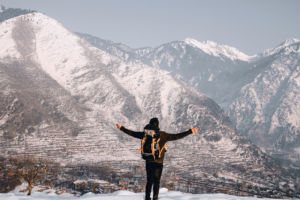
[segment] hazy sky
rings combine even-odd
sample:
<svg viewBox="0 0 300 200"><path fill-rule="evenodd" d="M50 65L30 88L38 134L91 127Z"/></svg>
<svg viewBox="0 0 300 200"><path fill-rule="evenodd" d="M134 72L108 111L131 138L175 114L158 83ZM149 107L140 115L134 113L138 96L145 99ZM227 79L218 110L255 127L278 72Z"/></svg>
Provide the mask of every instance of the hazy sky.
<svg viewBox="0 0 300 200"><path fill-rule="evenodd" d="M0 4L6 7L29 9L36 10L49 16L57 20L73 31L87 33L101 38L123 43L134 48L149 46L153 47L176 40L183 40L186 38L192 38L199 41L210 40L220 44L232 46L249 55L255 54L276 46L281 42L289 38L300 38L300 0L250 0L246 1L242 0L209 0L205 1L199 0L148 0L50 0L0 0Z"/></svg>

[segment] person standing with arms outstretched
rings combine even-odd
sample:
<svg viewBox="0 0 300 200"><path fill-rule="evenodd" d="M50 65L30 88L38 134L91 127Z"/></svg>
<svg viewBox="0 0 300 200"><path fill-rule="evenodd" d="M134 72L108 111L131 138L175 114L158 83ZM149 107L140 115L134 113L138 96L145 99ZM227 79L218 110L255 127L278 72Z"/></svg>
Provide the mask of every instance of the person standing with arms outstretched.
<svg viewBox="0 0 300 200"><path fill-rule="evenodd" d="M157 200L158 198L160 184L160 180L163 168L164 153L166 152L166 148L165 145L168 141L172 141L180 139L198 131L198 129L196 126L195 128L191 127L188 131L176 134L170 134L163 131L160 131L159 126L159 120L156 118L152 118L149 123L149 124L145 126L144 130L151 130L155 131L155 136L153 137L157 138L158 143L160 148L162 146L159 158L153 161L146 161L147 182L146 187L145 196L145 200L151 200L150 196L152 185L154 185L153 190L153 200ZM139 139L143 139L145 135L145 132L135 132L127 129L122 125L124 124L119 125L117 122L117 128L127 134L131 136Z"/></svg>

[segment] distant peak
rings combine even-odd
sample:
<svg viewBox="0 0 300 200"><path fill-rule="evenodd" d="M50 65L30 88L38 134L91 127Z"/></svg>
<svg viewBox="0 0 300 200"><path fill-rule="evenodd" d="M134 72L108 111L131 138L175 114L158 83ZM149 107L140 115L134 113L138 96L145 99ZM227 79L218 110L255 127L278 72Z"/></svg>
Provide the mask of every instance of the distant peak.
<svg viewBox="0 0 300 200"><path fill-rule="evenodd" d="M274 48L265 50L265 51L261 53L254 56L252 57L254 58L253 61L256 61L265 57L267 57L277 53L282 49L294 43L300 42L300 40L295 38L291 38L289 39L288 39L282 42L277 46Z"/></svg>
<svg viewBox="0 0 300 200"><path fill-rule="evenodd" d="M237 59L245 61L249 61L250 57L241 52L237 49L233 47L228 46L221 44L221 45L209 40L208 40L201 42L197 41L197 40L189 38L188 38L183 41L189 45L193 46L200 49L206 53L213 56L220 57L220 55L226 56L228 58L232 60L236 60Z"/></svg>
<svg viewBox="0 0 300 200"><path fill-rule="evenodd" d="M299 42L300 42L300 40L295 38L291 38L289 39L288 39L279 44L277 47L282 46L287 46L294 43Z"/></svg>

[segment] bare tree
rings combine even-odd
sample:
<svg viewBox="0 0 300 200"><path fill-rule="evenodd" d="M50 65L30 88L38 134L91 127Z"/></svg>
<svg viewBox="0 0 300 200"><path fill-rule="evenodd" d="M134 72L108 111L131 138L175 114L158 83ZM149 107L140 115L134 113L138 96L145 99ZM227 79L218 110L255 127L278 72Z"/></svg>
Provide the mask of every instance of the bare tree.
<svg viewBox="0 0 300 200"><path fill-rule="evenodd" d="M12 190L17 186L21 184L20 180L17 180L7 176L5 176L6 166L6 158L1 156L0 157L0 193L4 193L8 192Z"/></svg>
<svg viewBox="0 0 300 200"><path fill-rule="evenodd" d="M7 168L5 171L6 176L14 177L15 178L20 179L24 179L28 184L28 194L26 195L31 195L31 192L34 186L34 184L43 180L47 174L47 170L48 166L41 160L28 157L15 157L17 158L12 158L8 159L6 166Z"/></svg>
<svg viewBox="0 0 300 200"><path fill-rule="evenodd" d="M175 184L174 183L171 183L167 184L167 187L168 191L173 191L175 186Z"/></svg>

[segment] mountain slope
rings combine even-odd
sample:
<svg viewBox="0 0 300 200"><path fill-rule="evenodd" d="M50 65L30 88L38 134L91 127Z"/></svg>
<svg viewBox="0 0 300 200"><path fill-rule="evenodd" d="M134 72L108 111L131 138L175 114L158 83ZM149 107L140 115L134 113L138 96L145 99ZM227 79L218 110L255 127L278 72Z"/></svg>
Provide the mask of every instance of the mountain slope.
<svg viewBox="0 0 300 200"><path fill-rule="evenodd" d="M288 39L276 47L254 56L248 56L231 47L214 43L209 41L201 43L192 39L187 39L184 41L176 41L162 45L156 48L147 48L139 50L131 49L121 44L116 44L110 41L108 42L86 34L77 34L91 44L124 60L132 62L142 62L154 68L163 69L170 72L183 81L194 87L199 91L211 97L220 104L223 109L228 113L230 118L233 123L242 134L248 137L256 144L265 149L276 154L281 153L284 155L299 154L297 145L299 128L297 124L299 124L298 109L297 103L298 83L297 77L299 62L298 43L299 45L299 39Z"/></svg>
<svg viewBox="0 0 300 200"><path fill-rule="evenodd" d="M58 127L65 122L57 121L52 127L39 121L34 124L36 130L26 137L21 144L17 144L17 135L10 138L11 145L7 146L2 142L1 152L8 151L22 153L26 149L29 153L45 155L69 162L109 161L140 162L140 156L136 153L140 144L139 140L135 140L119 132L115 126L116 122L122 123L128 128L135 130L142 130L151 117L159 117L162 130L173 133L187 130L191 126L199 126L199 134L194 134L179 141L168 144L170 150L166 159L169 166L174 167L181 163L184 170L195 174L202 170L212 173L214 166L224 164L224 170L231 171L233 164L247 167L245 163L252 163L255 169L265 169L280 174L281 172L270 158L237 131L231 123L229 118L215 102L187 84L179 80L169 72L146 65L139 61L124 61L90 45L56 21L38 13L18 17L10 20L0 25L4 35L0 38L1 50L1 61L3 66L24 67L24 74L24 83L20 82L20 86L34 79L31 87L37 86L36 93L40 95L50 95L52 104L60 113L64 113L72 123L71 127L79 126L77 134L69 135L67 131ZM181 42L177 44L169 44L173 49L178 48L182 54L185 50L200 51ZM1 123L8 126L12 123L2 117ZM48 84L40 77L45 77L55 85ZM19 89L18 93L27 94L27 90ZM19 63L23 60L29 64L23 65ZM178 147L186 147L178 153ZM7 88L11 83L4 81ZM8 76L8 72L3 70L4 75ZM41 113L50 111L41 109ZM46 114L39 117L45 119ZM4 137L3 129L0 137ZM117 162L114 164L119 165L124 163ZM155 49L157 55L160 49ZM56 106L55 102L61 103ZM15 77L14 81L19 82Z"/></svg>
<svg viewBox="0 0 300 200"><path fill-rule="evenodd" d="M300 43L293 43L286 47L282 47L280 51L269 56L255 63L248 74L240 79L237 83L230 88L228 93L221 102L223 106L228 108L228 112L233 122L241 132L250 137L252 141L265 148L270 148L275 152L288 150L289 155L294 148L298 148L298 145L290 145L296 142L299 134L299 120L300 122L298 107L299 82L298 78L300 61L299 58L300 53L299 50ZM276 147L271 147L275 144ZM285 140L284 144L281 143Z"/></svg>
<svg viewBox="0 0 300 200"><path fill-rule="evenodd" d="M218 45L212 42L204 42L203 44L192 39L187 39L184 41L176 41L165 44L162 45L153 49L149 48L133 49L121 44L116 44L110 41L104 40L87 34L75 33L79 36L94 46L115 56L125 61L134 63L141 62L149 66L169 71L182 81L187 83L195 88L202 93L216 100L223 96L224 90L229 87L236 78L247 71L249 63L245 61L251 58L234 48L223 45Z"/></svg>

